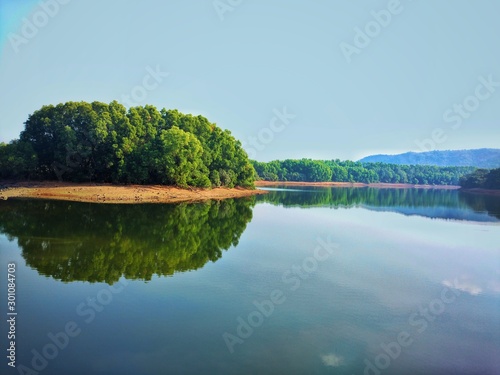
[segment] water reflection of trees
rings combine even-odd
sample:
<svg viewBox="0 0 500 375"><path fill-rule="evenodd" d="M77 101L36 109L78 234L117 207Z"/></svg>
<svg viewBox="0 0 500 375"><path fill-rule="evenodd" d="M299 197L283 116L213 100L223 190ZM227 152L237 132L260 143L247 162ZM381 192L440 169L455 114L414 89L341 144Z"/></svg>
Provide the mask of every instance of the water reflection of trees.
<svg viewBox="0 0 500 375"><path fill-rule="evenodd" d="M439 210L440 217L473 220L477 219L474 213L487 213L494 220L500 220L500 197L442 190L422 189L325 188L308 189L298 191L272 191L268 194L250 198L209 202L198 204L158 205L107 205L67 202L30 200L9 200L0 204L0 232L17 241L27 264L42 274L64 281L115 282L122 276L131 279L149 280L154 275L167 275L201 268L209 261L215 261L222 256L222 251L236 245L252 216L252 209L256 202L266 202L287 207L305 207L324 206L333 208L362 206L368 208L434 217Z"/></svg>
<svg viewBox="0 0 500 375"><path fill-rule="evenodd" d="M27 264L42 274L64 281L115 282L123 275L127 278L149 280L154 275L171 275L175 272L189 271L202 267L209 261L217 261L222 255L222 251L237 245L240 237L252 217L252 208L255 203L255 198L215 201L197 204L159 205L104 205L50 201L8 201L0 204L0 232L5 233L9 239L17 239Z"/></svg>
<svg viewBox="0 0 500 375"><path fill-rule="evenodd" d="M500 220L500 197L466 193L456 190L428 189L400 189L358 188L341 188L309 187L303 188L271 191L267 194L258 197L258 202L265 202L286 207L312 207L317 206L337 208L343 207L347 208L361 206L384 209L390 211L409 212L403 209L426 209L444 208L452 210L483 212Z"/></svg>
<svg viewBox="0 0 500 375"><path fill-rule="evenodd" d="M471 193L467 192L462 192L464 193L460 193L460 200L464 202L476 212L488 212L488 214L495 217L500 220L500 196L492 196L488 195Z"/></svg>

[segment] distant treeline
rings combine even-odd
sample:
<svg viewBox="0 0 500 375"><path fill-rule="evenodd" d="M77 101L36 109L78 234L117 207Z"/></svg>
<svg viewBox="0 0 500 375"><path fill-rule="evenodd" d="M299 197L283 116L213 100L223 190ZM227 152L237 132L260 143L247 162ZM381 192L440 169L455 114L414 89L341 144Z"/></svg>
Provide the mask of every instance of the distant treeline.
<svg viewBox="0 0 500 375"><path fill-rule="evenodd" d="M221 129L201 116L186 115L174 110L159 110L150 105L135 107L128 109L114 100L111 104L96 102L68 102L63 104L44 106L30 115L18 140L0 144L0 179L37 179L50 180L57 179L77 182L90 181L123 183L158 184L205 187L215 186L254 186L254 171L246 153L239 142L226 130Z"/></svg>
<svg viewBox="0 0 500 375"><path fill-rule="evenodd" d="M475 167L443 167L419 165L402 165L378 163L364 163L349 161L300 159L302 160L290 160L266 162L252 161L259 179L270 181L343 182L380 183L397 183L443 185L458 185L460 178L475 171Z"/></svg>
<svg viewBox="0 0 500 375"><path fill-rule="evenodd" d="M500 168L496 169L489 170L485 169L478 169L472 173L461 178L460 181L460 185L464 188L472 188L495 189L500 189Z"/></svg>

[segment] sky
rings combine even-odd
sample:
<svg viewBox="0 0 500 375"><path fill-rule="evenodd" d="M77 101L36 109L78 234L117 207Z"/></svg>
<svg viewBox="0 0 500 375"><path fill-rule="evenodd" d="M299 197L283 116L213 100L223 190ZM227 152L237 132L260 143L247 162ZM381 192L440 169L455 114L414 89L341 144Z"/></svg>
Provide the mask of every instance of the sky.
<svg viewBox="0 0 500 375"><path fill-rule="evenodd" d="M29 115L44 105L72 101L118 101L127 106L151 104L159 108L178 109L182 112L203 115L241 140L250 157L260 161L290 158L347 159L355 160L374 153L394 154L399 152L500 147L500 48L498 43L500 4L498 0L444 0L440 1L408 0L314 0L104 0L0 0L0 141L6 142L18 138Z"/></svg>

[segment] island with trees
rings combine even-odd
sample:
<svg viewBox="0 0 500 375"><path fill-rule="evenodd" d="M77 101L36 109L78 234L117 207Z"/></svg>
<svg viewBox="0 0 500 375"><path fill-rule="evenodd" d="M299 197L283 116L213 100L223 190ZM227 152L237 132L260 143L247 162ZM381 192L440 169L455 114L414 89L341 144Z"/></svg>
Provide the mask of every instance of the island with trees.
<svg viewBox="0 0 500 375"><path fill-rule="evenodd" d="M231 188L235 186L253 187L254 171L240 143L226 130L221 129L201 116L185 115L175 110L157 109L150 105L128 108L115 101L109 104L98 102L68 102L63 104L44 106L29 116L19 139L0 146L0 178L14 178L69 181L76 182L100 182L174 185L184 187L192 186L205 188L224 186Z"/></svg>
<svg viewBox="0 0 500 375"><path fill-rule="evenodd" d="M255 181L294 183L369 184L396 184L400 187L420 185L474 189L500 189L499 170L482 169L472 166L441 166L421 164L406 165L394 163L329 160L292 159L263 162L250 160L241 143L232 136L230 131L222 129L204 117L181 113L177 110L158 109L151 105L126 108L115 100L108 104L95 101L91 103L81 101L42 106L28 117L19 138L7 144L0 143L0 181L24 181L24 185L3 192L0 185L0 198L19 197L61 199L113 203L152 202L171 202L231 198L264 193L255 189ZM26 181L58 182L55 186L26 185ZM142 189L125 189L124 186L150 185Z"/></svg>
<svg viewBox="0 0 500 375"><path fill-rule="evenodd" d="M46 105L29 116L19 138L7 144L0 144L0 181L55 181L61 183L98 184L102 183L117 184L161 185L187 189L213 189L213 194L204 194L203 198L218 197L236 197L260 193L254 188L255 172L240 142L234 138L228 130L223 130L202 116L183 114L176 110L159 110L152 105L138 106L127 109L117 101L108 104L99 102L69 102L56 105ZM60 197L60 193L50 187L45 187L45 191L39 194L28 191L10 193L30 197ZM196 199L201 195L194 193L183 200ZM89 200L91 196L86 196L84 200Z"/></svg>

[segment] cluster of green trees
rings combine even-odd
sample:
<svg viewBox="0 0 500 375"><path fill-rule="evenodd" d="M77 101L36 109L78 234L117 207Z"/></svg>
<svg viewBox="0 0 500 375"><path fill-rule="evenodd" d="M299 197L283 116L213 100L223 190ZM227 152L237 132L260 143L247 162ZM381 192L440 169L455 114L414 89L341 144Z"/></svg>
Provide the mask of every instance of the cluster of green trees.
<svg viewBox="0 0 500 375"><path fill-rule="evenodd" d="M397 183L447 185L457 185L461 177L474 171L475 167L443 167L419 165L402 165L378 163L363 163L350 161L330 160L314 160L308 159L290 160L263 162L252 161L254 167L259 178L268 181L277 181L344 182L379 183Z"/></svg>
<svg viewBox="0 0 500 375"><path fill-rule="evenodd" d="M221 129L201 116L184 115L176 110L157 109L150 105L126 108L114 100L111 104L96 102L68 102L63 104L44 106L29 116L19 140L0 145L0 178L59 179L78 182L89 181L124 183L154 183L170 185L207 187L214 186L253 186L254 171L246 153L239 142L226 130Z"/></svg>
<svg viewBox="0 0 500 375"><path fill-rule="evenodd" d="M464 188L473 188L496 189L500 189L500 168L496 169L489 170L485 169L479 169L470 174L465 176L460 179L460 185Z"/></svg>
<svg viewBox="0 0 500 375"><path fill-rule="evenodd" d="M7 200L0 205L0 233L4 234L11 240L17 240L27 265L35 269L41 274L66 282L79 281L115 283L123 276L129 279L150 280L153 275L168 275L200 268L210 261L214 262L221 258L224 250L237 245L240 237L251 220L255 197L209 201L199 204L153 205L101 205L59 201L30 200L26 201Z"/></svg>

